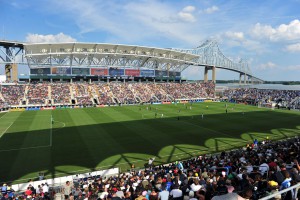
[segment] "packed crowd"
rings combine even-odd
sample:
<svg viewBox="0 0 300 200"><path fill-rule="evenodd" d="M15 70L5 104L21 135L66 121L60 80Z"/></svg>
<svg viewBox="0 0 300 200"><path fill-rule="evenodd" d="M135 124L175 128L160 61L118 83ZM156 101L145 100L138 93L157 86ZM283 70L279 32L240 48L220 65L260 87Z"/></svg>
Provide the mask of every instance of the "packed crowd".
<svg viewBox="0 0 300 200"><path fill-rule="evenodd" d="M0 99L0 109L5 107L6 105L5 101L1 98Z"/></svg>
<svg viewBox="0 0 300 200"><path fill-rule="evenodd" d="M90 84L86 83L39 83L24 85L2 85L0 90L5 101L10 105L20 105L22 100L28 101L28 105L34 105L69 104L75 99L74 103L80 105L89 105L94 103L99 104L123 104L146 103L157 102L172 101L176 99L182 99L186 100L196 98L214 98L214 84L210 82L208 83L167 83L128 83L112 82L110 83L94 83Z"/></svg>
<svg viewBox="0 0 300 200"><path fill-rule="evenodd" d="M113 97L112 91L111 93L110 89L108 85L101 86L103 85L98 84L94 84L94 86L92 88L92 94L98 102L98 104L102 105L107 104L113 104L112 95Z"/></svg>
<svg viewBox="0 0 300 200"><path fill-rule="evenodd" d="M298 108L300 108L300 101L296 99L300 97L300 90L277 90L267 89L245 88L239 88L237 89L229 89L224 91L223 96L224 97L229 99L229 101L235 101L237 100L253 102L255 104L259 102L265 102L265 103L273 101L274 102L286 102L288 106Z"/></svg>
<svg viewBox="0 0 300 200"><path fill-rule="evenodd" d="M77 83L72 85L73 92L73 96L76 100L76 103L80 105L91 104L92 104L91 97L89 90L89 85L84 83Z"/></svg>
<svg viewBox="0 0 300 200"><path fill-rule="evenodd" d="M133 104L137 102L131 89L132 84L124 83L115 83L113 84L109 84L110 88L110 89L114 95L114 96L118 103L123 103Z"/></svg>
<svg viewBox="0 0 300 200"><path fill-rule="evenodd" d="M65 185L61 187L61 193L65 195L65 199L74 199L83 200L87 199L108 200L199 200L209 200L258 199L288 188L300 182L299 166L298 161L300 158L300 139L296 137L294 138L277 142L272 142L269 138L259 143L255 138L253 142L242 148L213 155L204 155L186 160L163 165L155 165L155 158L151 158L145 165L145 169L136 169L132 168L130 172L110 177L100 177L102 176L80 178L74 175L72 182L67 181ZM48 199L56 195L44 184L34 189L30 183L27 190L18 197L18 199ZM291 200L296 198L296 190L291 190L282 194L275 195L274 199L278 200L280 199ZM10 197L15 197L13 191L9 190L6 184L2 188L2 200L6 200Z"/></svg>
<svg viewBox="0 0 300 200"><path fill-rule="evenodd" d="M51 84L51 97L53 98L54 102L54 104L70 104L70 95L71 97L70 90L70 85L61 83L57 83L55 84Z"/></svg>
<svg viewBox="0 0 300 200"><path fill-rule="evenodd" d="M1 93L6 103L10 105L19 105L20 103L24 98L25 89L25 85L2 85L1 88Z"/></svg>
<svg viewBox="0 0 300 200"><path fill-rule="evenodd" d="M26 94L26 99L28 99L28 104L37 104L42 105L40 104L45 104L47 99L51 99L49 97L48 84L42 83L38 83L36 84L32 84L28 85L28 90Z"/></svg>

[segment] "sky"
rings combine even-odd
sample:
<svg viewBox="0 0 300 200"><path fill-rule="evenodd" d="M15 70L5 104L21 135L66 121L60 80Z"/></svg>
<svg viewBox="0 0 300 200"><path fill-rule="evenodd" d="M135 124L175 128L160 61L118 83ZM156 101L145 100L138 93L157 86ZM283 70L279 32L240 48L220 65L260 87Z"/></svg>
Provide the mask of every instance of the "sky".
<svg viewBox="0 0 300 200"><path fill-rule="evenodd" d="M190 49L198 46L208 39L217 40L220 49L225 56L236 62L242 59L248 62L253 75L266 81L300 81L300 0L253 0L249 1L243 0L25 0L0 0L0 40L10 40L26 42L85 42L126 44L165 48L177 48ZM204 67L191 67L181 73L186 79L203 80ZM239 73L217 69L217 80L239 80ZM5 70L0 66L0 74Z"/></svg>

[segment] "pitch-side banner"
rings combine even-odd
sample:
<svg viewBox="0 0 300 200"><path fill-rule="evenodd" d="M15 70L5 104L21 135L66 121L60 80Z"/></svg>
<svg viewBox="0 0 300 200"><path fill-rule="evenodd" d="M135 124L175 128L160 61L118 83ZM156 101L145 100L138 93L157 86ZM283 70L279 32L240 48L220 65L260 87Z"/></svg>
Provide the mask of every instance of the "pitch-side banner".
<svg viewBox="0 0 300 200"><path fill-rule="evenodd" d="M52 70L52 74L60 74L64 75L71 74L71 68L63 67L53 67Z"/></svg>
<svg viewBox="0 0 300 200"><path fill-rule="evenodd" d="M91 68L91 75L106 76L108 75L108 69L102 68Z"/></svg>
<svg viewBox="0 0 300 200"><path fill-rule="evenodd" d="M140 70L136 69L125 69L125 75L129 76L133 76L136 77L140 75Z"/></svg>
<svg viewBox="0 0 300 200"><path fill-rule="evenodd" d="M41 74L39 75L43 74L48 75L46 74L51 74L50 69L51 68L40 68L38 69L30 69L30 74Z"/></svg>
<svg viewBox="0 0 300 200"><path fill-rule="evenodd" d="M88 68L72 68L72 74L75 75L89 75L90 73L90 69Z"/></svg>
<svg viewBox="0 0 300 200"><path fill-rule="evenodd" d="M123 76L124 74L124 69L116 68L110 68L109 71L109 75L112 76Z"/></svg>
<svg viewBox="0 0 300 200"><path fill-rule="evenodd" d="M154 70L140 70L140 76L145 77L154 77L155 75L155 74Z"/></svg>

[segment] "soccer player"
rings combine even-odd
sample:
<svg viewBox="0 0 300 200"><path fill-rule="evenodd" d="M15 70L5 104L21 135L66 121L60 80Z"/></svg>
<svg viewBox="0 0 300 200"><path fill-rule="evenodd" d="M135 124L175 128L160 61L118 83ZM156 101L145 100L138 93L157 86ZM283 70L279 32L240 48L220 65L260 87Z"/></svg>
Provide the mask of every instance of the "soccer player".
<svg viewBox="0 0 300 200"><path fill-rule="evenodd" d="M203 112L201 116L202 120L204 119L204 115Z"/></svg>

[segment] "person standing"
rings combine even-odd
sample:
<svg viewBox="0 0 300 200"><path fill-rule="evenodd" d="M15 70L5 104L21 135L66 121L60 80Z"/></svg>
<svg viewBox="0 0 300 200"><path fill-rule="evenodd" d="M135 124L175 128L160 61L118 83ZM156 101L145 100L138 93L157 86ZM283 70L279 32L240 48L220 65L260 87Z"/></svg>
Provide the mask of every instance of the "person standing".
<svg viewBox="0 0 300 200"><path fill-rule="evenodd" d="M66 181L66 185L65 183L63 190L65 198L65 199L69 199L69 196L71 192L72 187L70 181Z"/></svg>
<svg viewBox="0 0 300 200"><path fill-rule="evenodd" d="M155 160L155 157L151 158L150 158L148 162L148 165L150 169L152 169L154 160Z"/></svg>
<svg viewBox="0 0 300 200"><path fill-rule="evenodd" d="M159 200L168 200L169 198L169 191L166 190L166 186L164 182L162 186L162 190L163 191L159 192L158 197Z"/></svg>

